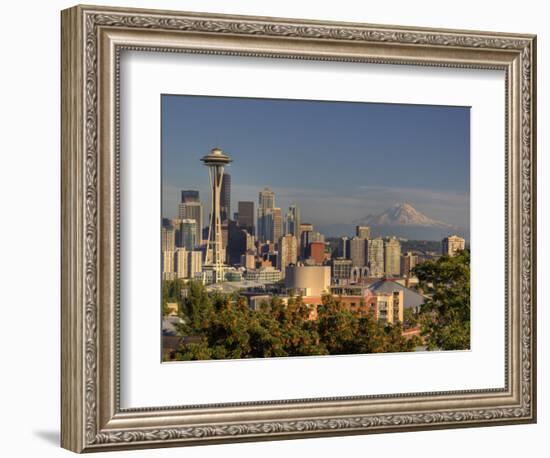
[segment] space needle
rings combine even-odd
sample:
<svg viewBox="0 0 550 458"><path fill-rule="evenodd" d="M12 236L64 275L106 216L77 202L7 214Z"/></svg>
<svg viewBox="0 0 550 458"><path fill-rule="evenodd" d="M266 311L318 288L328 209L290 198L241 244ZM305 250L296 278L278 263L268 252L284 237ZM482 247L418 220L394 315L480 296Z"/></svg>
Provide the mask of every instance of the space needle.
<svg viewBox="0 0 550 458"><path fill-rule="evenodd" d="M211 199L211 212L205 261L203 271L206 276L206 271L212 271L212 282L217 283L224 280L224 258L222 255L223 250L220 199L224 169L225 166L232 162L232 159L219 148L213 148L210 153L200 159L208 167L212 194Z"/></svg>

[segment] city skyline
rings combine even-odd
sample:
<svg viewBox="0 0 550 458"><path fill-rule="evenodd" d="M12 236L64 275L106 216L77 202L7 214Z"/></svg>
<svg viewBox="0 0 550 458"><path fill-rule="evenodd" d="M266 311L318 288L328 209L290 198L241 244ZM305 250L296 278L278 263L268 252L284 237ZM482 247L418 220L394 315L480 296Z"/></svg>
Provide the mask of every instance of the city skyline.
<svg viewBox="0 0 550 458"><path fill-rule="evenodd" d="M162 330L163 360L230 359L404 351L423 349L469 349L469 252L466 239L469 223L469 110L465 108L228 98L163 96L162 137L163 217L161 227ZM453 278L438 292L440 278ZM452 326L445 313L451 307ZM439 301L450 301L439 310ZM456 297L465 298L457 307Z"/></svg>
<svg viewBox="0 0 550 458"><path fill-rule="evenodd" d="M276 204L284 213L291 204L298 204L302 213L302 221L311 222L328 236L344 235L342 224L353 227L360 218L380 212L397 203L407 201L431 217L465 229L469 226L469 109L465 107L438 107L335 102L298 101L185 96L162 96L163 217L176 217L182 189L195 189L200 192L206 218L210 211L207 174L198 161L210 148L212 138L224 137L222 148L230 153L236 164L225 171L231 176L231 218L239 201L257 201L259 192L267 185L277 196ZM321 128L312 138L311 132L313 120L320 121L319 129L329 123L331 127L330 139L334 143L341 143L347 154L325 154L327 136ZM352 115L367 121L365 135L351 140L345 136L350 133L348 124ZM288 151L272 152L280 143L280 130L286 122L287 137L292 138L290 151L301 151L290 159ZM262 112L262 120L253 122L248 136L243 140L243 125ZM306 115L306 126L292 126L286 118ZM387 148L396 148L400 144L401 152L398 165L388 155ZM399 139L387 137L390 118L394 125L398 124ZM377 143L384 154L373 154L367 150ZM382 131L374 136L371 121ZM252 139L262 145L251 150ZM390 146L383 147L381 135L385 138ZM332 225L339 225L335 233L330 233ZM409 139L405 154L402 142ZM336 158L341 167L331 166ZM233 129L230 135L222 133L229 128ZM452 130L451 142L445 140ZM412 152L421 150L417 158Z"/></svg>

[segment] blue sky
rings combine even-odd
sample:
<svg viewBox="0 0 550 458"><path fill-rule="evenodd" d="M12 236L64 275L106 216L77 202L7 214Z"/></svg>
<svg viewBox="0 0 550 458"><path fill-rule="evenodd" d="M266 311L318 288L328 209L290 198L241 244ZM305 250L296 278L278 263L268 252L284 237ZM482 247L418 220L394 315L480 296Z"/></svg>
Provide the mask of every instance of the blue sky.
<svg viewBox="0 0 550 458"><path fill-rule="evenodd" d="M462 107L311 101L172 95L162 95L162 194L163 216L176 217L180 189L199 189L205 209L205 220L209 210L208 172L199 159L217 145L232 157L233 162L227 171L232 177L232 212L236 210L237 200L251 200L257 203L258 193L265 185L276 191L276 204L285 211L292 202L301 206L303 220L322 226L334 224L350 224L370 213L378 213L399 202L407 202L428 216L461 227L469 227L470 149L470 107Z"/></svg>

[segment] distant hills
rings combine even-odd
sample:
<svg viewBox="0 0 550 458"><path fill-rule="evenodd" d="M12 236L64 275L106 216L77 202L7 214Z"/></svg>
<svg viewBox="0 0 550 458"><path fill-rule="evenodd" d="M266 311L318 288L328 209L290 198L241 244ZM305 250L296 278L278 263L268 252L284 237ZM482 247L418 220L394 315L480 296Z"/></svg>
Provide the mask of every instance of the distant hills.
<svg viewBox="0 0 550 458"><path fill-rule="evenodd" d="M395 236L412 240L440 240L448 235L457 234L469 239L469 231L439 220L433 219L422 213L408 203L399 203L389 208L378 214L370 214L353 222L357 225L363 225L370 226L374 236ZM324 228L326 234L330 236L344 235L346 234L350 235L354 233L354 226L344 225L335 225ZM323 232L323 228L318 229Z"/></svg>

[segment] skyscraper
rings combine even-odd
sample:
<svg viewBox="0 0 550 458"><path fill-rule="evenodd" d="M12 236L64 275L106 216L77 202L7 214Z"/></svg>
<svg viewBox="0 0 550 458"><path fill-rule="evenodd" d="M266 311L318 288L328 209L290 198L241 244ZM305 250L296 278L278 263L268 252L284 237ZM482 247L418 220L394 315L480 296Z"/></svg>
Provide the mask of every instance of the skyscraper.
<svg viewBox="0 0 550 458"><path fill-rule="evenodd" d="M314 242L325 242L325 236L321 233L317 231L311 231L309 235L309 243Z"/></svg>
<svg viewBox="0 0 550 458"><path fill-rule="evenodd" d="M175 250L167 250L162 252L162 276L163 280L173 280L175 277L175 265L174 261L175 257Z"/></svg>
<svg viewBox="0 0 550 458"><path fill-rule="evenodd" d="M250 235L249 235L247 230L242 228L234 221L230 221L228 224L228 244L227 248L229 264L233 265L241 262L241 256L247 252L249 248L248 244Z"/></svg>
<svg viewBox="0 0 550 458"><path fill-rule="evenodd" d="M306 257L306 251L308 246L311 241L311 235L313 231L313 225L309 223L302 223L299 225L300 235L300 255L304 260Z"/></svg>
<svg viewBox="0 0 550 458"><path fill-rule="evenodd" d="M324 262L325 252L325 243L320 241L313 241L309 243L307 251L307 257L315 262L315 264L321 264Z"/></svg>
<svg viewBox="0 0 550 458"><path fill-rule="evenodd" d="M221 191L220 200L220 214L222 223L226 222L230 219L231 213L231 175L225 172L223 175Z"/></svg>
<svg viewBox="0 0 550 458"><path fill-rule="evenodd" d="M238 223L239 227L248 231L250 235L255 235L254 228L254 202L250 201L238 201Z"/></svg>
<svg viewBox="0 0 550 458"><path fill-rule="evenodd" d="M370 270L370 275L374 277L380 277L384 275L384 240L381 238L377 238L368 240L368 262Z"/></svg>
<svg viewBox="0 0 550 458"><path fill-rule="evenodd" d="M223 264L224 262L222 242L221 201L221 190L223 185L224 167L233 160L219 148L215 148L207 155L200 159L209 168L210 181L212 188L212 196L211 215L209 227L209 235L206 250L205 265L204 267L213 272L212 281L216 283L224 280L224 271Z"/></svg>
<svg viewBox="0 0 550 458"><path fill-rule="evenodd" d="M400 272L401 244L394 236L385 242L385 255L384 264L385 272L387 276L399 276Z"/></svg>
<svg viewBox="0 0 550 458"><path fill-rule="evenodd" d="M182 219L180 225L180 239L181 241L180 246L183 247L189 251L193 250L197 244L196 239L197 229L197 225L195 219Z"/></svg>
<svg viewBox="0 0 550 458"><path fill-rule="evenodd" d="M202 217L203 211L202 205L200 201L191 200L179 204L179 220L191 219L196 221L195 230L196 234L195 237L195 244L200 245L203 239L202 235L203 219ZM192 192L190 191L181 191L184 192Z"/></svg>
<svg viewBox="0 0 550 458"><path fill-rule="evenodd" d="M259 193L259 208L264 209L273 208L275 205L275 194L270 188L266 187Z"/></svg>
<svg viewBox="0 0 550 458"><path fill-rule="evenodd" d="M344 236L338 239L337 252L337 257L345 259L350 259L350 241L348 237Z"/></svg>
<svg viewBox="0 0 550 458"><path fill-rule="evenodd" d="M272 236L273 219L272 214L272 210L275 204L275 199L274 192L266 187L259 194L259 204L257 220L257 236L259 242L273 241Z"/></svg>
<svg viewBox="0 0 550 458"><path fill-rule="evenodd" d="M283 279L285 275L286 266L297 263L297 240L295 236L291 234L286 234L279 239L279 248L278 263L278 267L281 271Z"/></svg>
<svg viewBox="0 0 550 458"><path fill-rule="evenodd" d="M285 219L285 226L284 230L285 234L291 234L295 237L298 242L300 241L300 223L301 219L300 212L300 208L296 204L292 204L288 209Z"/></svg>
<svg viewBox="0 0 550 458"><path fill-rule="evenodd" d="M175 248L175 229L171 226L163 226L161 229L161 251L173 251Z"/></svg>
<svg viewBox="0 0 550 458"><path fill-rule="evenodd" d="M371 237L371 231L369 226L362 226L358 225L357 227L356 225L356 235L357 237L369 240Z"/></svg>
<svg viewBox="0 0 550 458"><path fill-rule="evenodd" d="M191 251L187 253L188 261L188 277L193 279L196 278L196 274L202 271L202 251Z"/></svg>
<svg viewBox="0 0 550 458"><path fill-rule="evenodd" d="M181 203L198 202L200 201L199 196L199 191L197 190L182 190L181 193Z"/></svg>
<svg viewBox="0 0 550 458"><path fill-rule="evenodd" d="M401 276L407 277L411 276L411 271L418 263L418 257L413 252L409 251L404 255L401 256Z"/></svg>
<svg viewBox="0 0 550 458"><path fill-rule="evenodd" d="M189 251L185 248L177 248L175 252L175 266L176 278L188 278L189 274L188 273L188 257Z"/></svg>
<svg viewBox="0 0 550 458"><path fill-rule="evenodd" d="M270 240L275 241L279 241L283 234L283 225L281 209L277 207L272 209L273 220L273 224L271 238Z"/></svg>
<svg viewBox="0 0 550 458"><path fill-rule="evenodd" d="M282 235L282 222L281 209L275 206L275 193L268 188L264 188L259 194L259 199L258 218L257 222L258 226L258 239L261 243L268 241L277 242Z"/></svg>
<svg viewBox="0 0 550 458"><path fill-rule="evenodd" d="M442 240L442 254L449 256L456 256L457 252L465 249L465 239L456 235L451 236L447 237Z"/></svg>
<svg viewBox="0 0 550 458"><path fill-rule="evenodd" d="M354 237L350 241L350 258L354 267L364 267L367 263L366 255L367 249L367 242L364 238Z"/></svg>

